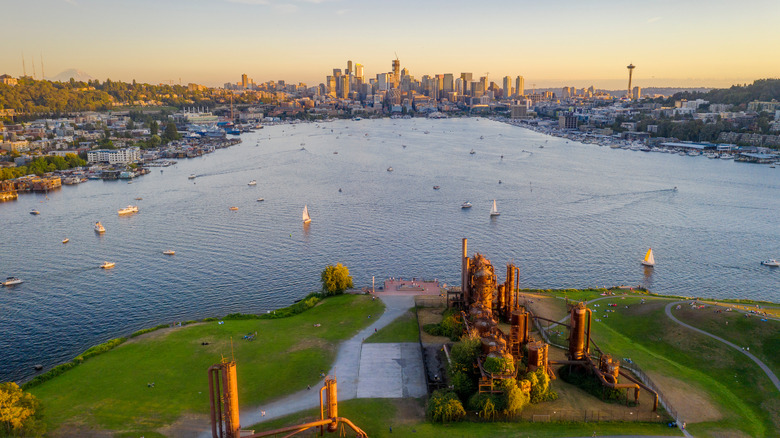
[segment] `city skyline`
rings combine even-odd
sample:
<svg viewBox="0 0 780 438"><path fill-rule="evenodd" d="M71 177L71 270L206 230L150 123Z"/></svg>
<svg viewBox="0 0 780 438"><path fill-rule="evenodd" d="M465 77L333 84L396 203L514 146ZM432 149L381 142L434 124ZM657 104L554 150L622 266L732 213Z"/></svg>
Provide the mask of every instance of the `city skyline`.
<svg viewBox="0 0 780 438"><path fill-rule="evenodd" d="M624 89L627 81L625 65L635 63L634 84L641 87L723 87L778 75L780 59L768 55L774 22L780 17L780 3L764 0L748 0L736 11L732 3L721 1L708 3L706 10L691 2L656 1L634 6L608 0L586 5L566 0L553 6L501 1L487 2L476 14L470 2L436 2L422 6L408 1L397 2L390 8L348 0L203 0L195 2L141 0L133 3L87 0L45 0L10 4L4 7L10 17L24 17L4 25L6 37L16 43L0 46L0 74L32 75L32 64L39 79L43 62L48 78L73 67L85 71L94 78L155 83L196 83L217 87L245 73L259 83L275 80L318 86L334 68L344 68L348 60L363 66L367 79L390 71L397 52L402 67L417 79L425 75L470 72L476 77L488 76L499 85L504 76L524 76L526 89L569 86Z"/></svg>

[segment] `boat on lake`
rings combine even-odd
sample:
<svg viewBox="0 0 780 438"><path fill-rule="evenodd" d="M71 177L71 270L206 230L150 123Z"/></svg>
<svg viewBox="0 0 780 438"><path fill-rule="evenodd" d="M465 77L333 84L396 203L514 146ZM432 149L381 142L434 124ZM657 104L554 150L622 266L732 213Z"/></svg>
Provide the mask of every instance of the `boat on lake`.
<svg viewBox="0 0 780 438"><path fill-rule="evenodd" d="M141 200L144 198L140 197L136 197L135 200Z"/></svg>
<svg viewBox="0 0 780 438"><path fill-rule="evenodd" d="M434 186L433 187L434 190L439 190L440 188L440 186L436 185Z"/></svg>
<svg viewBox="0 0 780 438"><path fill-rule="evenodd" d="M118 210L118 215L123 215L135 213L139 211L138 206L129 205L126 207L122 208Z"/></svg>
<svg viewBox="0 0 780 438"><path fill-rule="evenodd" d="M264 200L264 198L259 198L258 197L257 202L263 202Z"/></svg>
<svg viewBox="0 0 780 438"><path fill-rule="evenodd" d="M166 250L162 252L164 253L162 254L167 255L175 255L175 251L173 250Z"/></svg>
<svg viewBox="0 0 780 438"><path fill-rule="evenodd" d="M492 217L497 216L501 215L500 214L497 208L496 200L494 198L493 202L492 207L490 211L490 216Z"/></svg>
<svg viewBox="0 0 780 438"><path fill-rule="evenodd" d="M11 286L23 283L23 280L19 278L15 277L7 277L5 281L1 282L3 286Z"/></svg>
<svg viewBox="0 0 780 438"><path fill-rule="evenodd" d="M105 269L109 269L114 267L116 263L112 262L104 261L105 262L100 265L100 268Z"/></svg>
<svg viewBox="0 0 780 438"><path fill-rule="evenodd" d="M94 228L95 232L99 233L100 234L105 233L105 229L101 222L97 221L99 222L96 222Z"/></svg>
<svg viewBox="0 0 780 438"><path fill-rule="evenodd" d="M470 149L472 150L468 153L470 154L473 155L476 153L474 149Z"/></svg>
<svg viewBox="0 0 780 438"><path fill-rule="evenodd" d="M308 210L307 205L305 205L302 214L302 220L304 224L307 224L311 222L311 219Z"/></svg>
<svg viewBox="0 0 780 438"><path fill-rule="evenodd" d="M646 266L652 267L655 265L653 252L651 247L647 252L644 258L644 259L641 263Z"/></svg>
<svg viewBox="0 0 780 438"><path fill-rule="evenodd" d="M230 208L229 206L229 210L233 211L237 211L239 208L235 206L231 206Z"/></svg>
<svg viewBox="0 0 780 438"><path fill-rule="evenodd" d="M388 167L387 170L388 172L392 172L393 170L393 168L392 167Z"/></svg>
<svg viewBox="0 0 780 438"><path fill-rule="evenodd" d="M769 260L762 261L761 264L765 266L774 267L780 267L780 262L775 259L767 259Z"/></svg>
<svg viewBox="0 0 780 438"><path fill-rule="evenodd" d="M195 174L191 174L188 178L189 179L195 179L196 177L196 175Z"/></svg>
<svg viewBox="0 0 780 438"><path fill-rule="evenodd" d="M468 209L472 207L472 204L470 202L466 201L461 206L462 209Z"/></svg>
<svg viewBox="0 0 780 438"><path fill-rule="evenodd" d="M37 210L33 209L30 213L32 215L38 215L41 213Z"/></svg>
<svg viewBox="0 0 780 438"><path fill-rule="evenodd" d="M257 184L256 180L251 180L248 184L248 186L255 186Z"/></svg>
<svg viewBox="0 0 780 438"><path fill-rule="evenodd" d="M62 244L65 244L69 242L69 238L66 238L62 240Z"/></svg>

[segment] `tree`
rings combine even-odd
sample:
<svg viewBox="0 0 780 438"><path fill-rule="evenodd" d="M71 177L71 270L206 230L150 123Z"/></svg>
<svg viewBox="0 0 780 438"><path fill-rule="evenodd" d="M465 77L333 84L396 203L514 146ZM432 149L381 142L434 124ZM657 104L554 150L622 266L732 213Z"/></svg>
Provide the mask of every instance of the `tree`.
<svg viewBox="0 0 780 438"><path fill-rule="evenodd" d="M459 421L464 418L466 414L461 402L453 392L447 392L443 390L436 390L432 395L428 402L426 412L428 417L431 421L444 423L449 422Z"/></svg>
<svg viewBox="0 0 780 438"><path fill-rule="evenodd" d="M157 135L159 130L159 126L156 120L153 120L150 124L150 135L155 136L153 135Z"/></svg>
<svg viewBox="0 0 780 438"><path fill-rule="evenodd" d="M0 383L0 430L3 436L42 436L45 430L42 423L38 421L40 416L39 407L40 403L36 397L31 394L23 392L19 386L14 382Z"/></svg>
<svg viewBox="0 0 780 438"><path fill-rule="evenodd" d="M339 263L335 266L329 265L322 271L321 278L323 292L327 295L335 295L342 294L347 289L353 287L353 283L352 278L349 274L348 268Z"/></svg>
<svg viewBox="0 0 780 438"><path fill-rule="evenodd" d="M173 122L169 122L166 126L165 130L162 136L162 138L166 143L174 140L178 140L181 137L177 130L176 126Z"/></svg>

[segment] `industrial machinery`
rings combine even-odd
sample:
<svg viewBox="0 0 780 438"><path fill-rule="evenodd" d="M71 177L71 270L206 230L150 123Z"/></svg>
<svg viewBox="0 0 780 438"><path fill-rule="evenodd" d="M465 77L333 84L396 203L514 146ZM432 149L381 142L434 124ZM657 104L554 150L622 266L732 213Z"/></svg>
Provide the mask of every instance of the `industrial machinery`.
<svg viewBox="0 0 780 438"><path fill-rule="evenodd" d="M353 430L357 438L367 438L367 434L345 417L338 417L337 384L335 378L327 377L323 386L320 390L320 420L258 433L244 433L240 430L239 417L238 397L235 361L224 360L208 368L211 414L212 438L256 438L284 434L289 437L318 426L321 436L325 432L335 432L339 430L339 423L343 423Z"/></svg>
<svg viewBox="0 0 780 438"><path fill-rule="evenodd" d="M494 392L494 380L516 378L516 366L514 375L488 373L482 366L483 359L489 357L510 357L518 364L527 355L528 372L542 368L552 380L556 377L550 365L570 365L582 371L594 374L603 385L608 388L634 390L634 401L638 402L640 387L654 395L653 411L657 410L658 400L657 393L621 369L619 361L602 352L590 337L592 313L583 302L570 308L570 323L566 324L533 315L526 307L520 305L518 282L519 276L517 266L507 264L506 279L503 284L498 284L491 262L478 252L473 258L468 258L466 238L462 243L462 290L448 293L449 304L462 307L461 314L468 333L476 332L482 342L482 356L477 363L481 373L479 392ZM532 319L540 330L539 319L569 327L567 361L552 361L548 359L549 345L542 340L536 340L529 334ZM499 315L511 325L508 335L501 331L498 320ZM591 344L598 354L595 361L591 354ZM619 383L619 376L624 377L629 383Z"/></svg>

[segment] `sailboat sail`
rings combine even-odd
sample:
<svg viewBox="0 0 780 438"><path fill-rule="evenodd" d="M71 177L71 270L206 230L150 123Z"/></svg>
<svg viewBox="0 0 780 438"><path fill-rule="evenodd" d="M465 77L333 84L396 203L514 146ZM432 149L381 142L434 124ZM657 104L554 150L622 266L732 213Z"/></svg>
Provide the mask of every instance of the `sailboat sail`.
<svg viewBox="0 0 780 438"><path fill-rule="evenodd" d="M307 223L311 222L311 219L309 215L307 206L306 204L303 210L302 217L303 223Z"/></svg>
<svg viewBox="0 0 780 438"><path fill-rule="evenodd" d="M646 255L644 259L643 264L649 266L654 266L655 262L654 261L654 257L653 252L651 247L646 254Z"/></svg>
<svg viewBox="0 0 780 438"><path fill-rule="evenodd" d="M496 201L494 198L493 203L490 213L491 216L495 216L499 215L499 213L497 209Z"/></svg>

